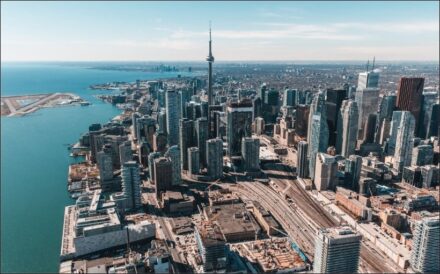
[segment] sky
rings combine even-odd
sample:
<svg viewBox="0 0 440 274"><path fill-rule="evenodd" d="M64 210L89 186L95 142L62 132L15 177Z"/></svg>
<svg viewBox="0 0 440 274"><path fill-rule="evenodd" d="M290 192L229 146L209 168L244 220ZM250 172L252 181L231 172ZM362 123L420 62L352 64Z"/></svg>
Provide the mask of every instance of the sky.
<svg viewBox="0 0 440 274"><path fill-rule="evenodd" d="M377 60L406 60L439 61L439 1L413 2L406 1L372 2L284 2L116 2L5 2L1 1L1 61L203 61L208 53L209 21L212 21L213 54L217 61L252 61L337 60L367 60L375 56Z"/></svg>

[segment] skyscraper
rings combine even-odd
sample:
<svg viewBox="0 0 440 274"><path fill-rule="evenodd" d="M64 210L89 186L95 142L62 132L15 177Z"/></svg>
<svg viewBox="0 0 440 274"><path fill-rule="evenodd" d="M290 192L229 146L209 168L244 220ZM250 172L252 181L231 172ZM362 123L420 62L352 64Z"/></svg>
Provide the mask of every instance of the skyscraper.
<svg viewBox="0 0 440 274"><path fill-rule="evenodd" d="M302 105L297 105L295 115L295 125L294 123L295 134L300 137L306 139L307 137L308 127L308 123L310 108L308 105Z"/></svg>
<svg viewBox="0 0 440 274"><path fill-rule="evenodd" d="M213 81L212 68L212 64L214 61L214 57L212 54L212 46L211 33L211 29L210 27L209 34L209 52L207 57L206 60L208 63L208 103L209 105L213 105L213 100L212 87Z"/></svg>
<svg viewBox="0 0 440 274"><path fill-rule="evenodd" d="M341 108L339 114L338 128L338 132L336 147L337 152L346 158L353 154L354 154L356 146L358 128L358 108L356 102L352 100L343 100Z"/></svg>
<svg viewBox="0 0 440 274"><path fill-rule="evenodd" d="M377 115L372 113L368 115L367 123L366 121L365 126L363 140L363 144L369 144L374 143L374 139L376 127Z"/></svg>
<svg viewBox="0 0 440 274"><path fill-rule="evenodd" d="M166 95L166 125L168 136L167 134L168 140L168 146L179 145L179 129L180 111L179 94L174 90L167 90Z"/></svg>
<svg viewBox="0 0 440 274"><path fill-rule="evenodd" d="M119 148L120 162L122 166L125 162L131 161L133 157L133 154L131 148L131 142L129 141L125 141L125 142L120 145L119 144Z"/></svg>
<svg viewBox="0 0 440 274"><path fill-rule="evenodd" d="M140 186L141 182L139 171L139 165L134 161L127 161L122 166L121 178L122 176L122 190L124 194L126 201L126 207L129 209L136 209L142 207L141 192Z"/></svg>
<svg viewBox="0 0 440 274"><path fill-rule="evenodd" d="M244 165L244 169L247 171L258 171L260 168L259 150L260 148L260 140L256 138L245 137L242 141L242 154Z"/></svg>
<svg viewBox="0 0 440 274"><path fill-rule="evenodd" d="M411 257L410 261L412 269L418 272L425 273L440 273L440 261L439 257L440 249L440 220L436 217L432 217L430 218L425 218L417 222L414 234Z"/></svg>
<svg viewBox="0 0 440 274"><path fill-rule="evenodd" d="M204 117L202 118L198 118L196 121L195 130L197 146L199 148L200 154L200 163L202 168L206 167L206 142L209 138L208 125L208 120Z"/></svg>
<svg viewBox="0 0 440 274"><path fill-rule="evenodd" d="M378 143L382 144L383 142L384 136L382 139L382 136L387 135L386 133L387 129L386 127L390 125L390 121L392 120L393 111L395 110L396 95L388 95L383 97L379 106L379 109L377 117L375 139L376 143Z"/></svg>
<svg viewBox="0 0 440 274"><path fill-rule="evenodd" d="M102 150L97 153L97 160L100 177L101 184L102 184L106 181L112 180L113 178L113 164L111 146L109 145L105 145Z"/></svg>
<svg viewBox="0 0 440 274"><path fill-rule="evenodd" d="M379 92L380 91L378 87L379 75L377 72L372 71L368 71L359 74L358 85L356 93L355 100L357 102L359 111L358 130L358 138L362 138L364 134L365 123L366 123L369 114L375 114L378 106Z"/></svg>
<svg viewBox="0 0 440 274"><path fill-rule="evenodd" d="M312 179L314 179L315 171L316 157L317 153L326 151L328 146L328 135L329 137L328 126L326 116L324 94L320 92L317 96L315 96L312 102L309 118L309 131L307 139L309 146L308 156L309 160L309 174Z"/></svg>
<svg viewBox="0 0 440 274"><path fill-rule="evenodd" d="M181 183L181 175L180 150L178 146L174 145L169 148L166 153L165 156L170 158L172 165L172 185L180 185Z"/></svg>
<svg viewBox="0 0 440 274"><path fill-rule="evenodd" d="M293 89L285 89L283 95L283 106L295 106L296 104L296 95L297 91Z"/></svg>
<svg viewBox="0 0 440 274"><path fill-rule="evenodd" d="M318 232L315 245L315 251L313 272L318 273L357 273L358 269L360 252L360 243L362 236L352 230L348 227L337 227L333 228L321 228Z"/></svg>
<svg viewBox="0 0 440 274"><path fill-rule="evenodd" d="M151 152L148 156L149 176L150 182L154 182L154 160L160 157L162 155L158 152Z"/></svg>
<svg viewBox="0 0 440 274"><path fill-rule="evenodd" d="M195 175L199 173L200 169L200 156L199 149L196 147L192 147L188 148L188 170L191 175ZM208 173L209 171L209 165L208 167Z"/></svg>
<svg viewBox="0 0 440 274"><path fill-rule="evenodd" d="M433 147L430 145L420 145L414 148L413 148L411 165L418 166L422 166L432 164L434 156Z"/></svg>
<svg viewBox="0 0 440 274"><path fill-rule="evenodd" d="M318 153L316 157L315 173L314 178L314 183L317 190L319 191L328 190L326 189L334 190L336 186L337 164L335 157L325 153Z"/></svg>
<svg viewBox="0 0 440 274"><path fill-rule="evenodd" d="M346 183L350 189L351 189L357 192L359 191L359 184L360 176L362 168L362 157L358 155L351 155L346 159L345 164L345 173L347 174L346 179Z"/></svg>
<svg viewBox="0 0 440 274"><path fill-rule="evenodd" d="M207 162L208 175L213 179L217 179L223 176L223 142L221 139L217 138L215 139L211 139L206 142Z"/></svg>
<svg viewBox="0 0 440 274"><path fill-rule="evenodd" d="M337 131L338 127L339 119L339 114L343 100L347 99L347 91L343 89L326 89L326 99L325 103L326 107L326 114L329 131L329 141L328 146L336 146Z"/></svg>
<svg viewBox="0 0 440 274"><path fill-rule="evenodd" d="M184 170L188 170L188 148L194 146L196 142L194 141L196 141L194 137L194 125L193 121L186 118L184 118L180 120L179 132L179 140L181 156L181 168Z"/></svg>
<svg viewBox="0 0 440 274"><path fill-rule="evenodd" d="M241 156L241 143L243 137L251 137L252 131L252 111L253 113L252 102L249 100L244 100L239 102L230 102L226 108L227 124L227 130L226 134L228 146L227 152L229 157L236 156Z"/></svg>
<svg viewBox="0 0 440 274"><path fill-rule="evenodd" d="M413 78L401 77L398 87L396 103L396 107L400 110L405 111L410 111L415 119L415 129L417 134L418 127L421 121L421 117L423 97L424 78ZM424 137L423 135L419 137Z"/></svg>
<svg viewBox="0 0 440 274"><path fill-rule="evenodd" d="M154 178L156 194L156 197L159 198L161 197L161 193L170 189L172 185L172 163L170 159L165 157L160 157L154 160Z"/></svg>
<svg viewBox="0 0 440 274"><path fill-rule="evenodd" d="M298 144L297 159L297 176L300 178L306 178L308 173L309 168L307 164L307 159L308 143L304 141L300 141Z"/></svg>
<svg viewBox="0 0 440 274"><path fill-rule="evenodd" d="M402 111L402 115L400 121L397 131L396 146L394 154L393 168L399 173L403 172L403 167L411 165L411 157L413 145L413 141L415 124L415 119L411 112L407 111Z"/></svg>

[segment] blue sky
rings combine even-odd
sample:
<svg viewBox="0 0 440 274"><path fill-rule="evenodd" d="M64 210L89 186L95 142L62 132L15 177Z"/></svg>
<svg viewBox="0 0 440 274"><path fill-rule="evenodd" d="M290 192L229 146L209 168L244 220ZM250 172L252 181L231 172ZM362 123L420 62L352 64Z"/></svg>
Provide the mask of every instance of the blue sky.
<svg viewBox="0 0 440 274"><path fill-rule="evenodd" d="M213 34L213 53L217 60L365 60L374 56L379 60L439 60L439 5L438 1L426 2L344 2L1 2L1 51L2 61L34 61L38 60L61 61L98 61L111 60L130 61L165 60L186 60L203 61L207 54L208 22L212 20Z"/></svg>

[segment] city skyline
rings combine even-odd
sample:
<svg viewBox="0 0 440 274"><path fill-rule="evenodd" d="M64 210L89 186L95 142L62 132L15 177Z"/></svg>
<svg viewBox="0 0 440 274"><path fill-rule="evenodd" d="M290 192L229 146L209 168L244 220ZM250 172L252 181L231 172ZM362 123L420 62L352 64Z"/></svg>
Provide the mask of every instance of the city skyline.
<svg viewBox="0 0 440 274"><path fill-rule="evenodd" d="M213 48L217 61L279 61L296 60L300 61L339 60L365 60L374 56L379 60L406 60L433 61L439 58L438 2L388 2L384 3L320 2L307 3L299 2L252 3L248 2L213 3L197 2L197 6L178 2L130 2L122 4L118 2L85 3L81 2L55 2L23 3L2 2L2 61L191 61L202 61L208 53L206 46L209 36L209 21L212 21Z"/></svg>

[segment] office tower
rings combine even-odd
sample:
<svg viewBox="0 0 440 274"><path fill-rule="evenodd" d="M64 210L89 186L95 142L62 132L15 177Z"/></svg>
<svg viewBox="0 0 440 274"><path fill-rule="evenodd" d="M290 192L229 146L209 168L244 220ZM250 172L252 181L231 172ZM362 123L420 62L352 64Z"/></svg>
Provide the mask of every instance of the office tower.
<svg viewBox="0 0 440 274"><path fill-rule="evenodd" d="M132 116L132 125L133 129L132 133L136 142L137 138L138 140L138 135L137 137L138 132L137 128L138 124L137 123L137 119L140 118L139 114L135 112L133 112L131 118Z"/></svg>
<svg viewBox="0 0 440 274"><path fill-rule="evenodd" d="M345 161L345 167L346 179L346 183L350 189L351 189L357 192L359 191L359 184L360 176L362 168L362 157L357 155L350 155Z"/></svg>
<svg viewBox="0 0 440 274"><path fill-rule="evenodd" d="M300 137L304 139L308 138L307 137L308 127L308 122L310 109L311 108L307 105L300 104L302 105L297 105L295 115L295 125L294 123L295 134Z"/></svg>
<svg viewBox="0 0 440 274"><path fill-rule="evenodd" d="M417 134L418 127L421 121L421 116L423 96L424 78L420 78L412 77L414 78L401 77L398 87L396 103L396 107L402 111L410 111L414 117L415 121L415 129ZM421 135L417 137L422 137Z"/></svg>
<svg viewBox="0 0 440 274"><path fill-rule="evenodd" d="M369 197L370 196L375 195L376 191L376 189L377 181L371 178L367 177L362 177L359 181L359 194Z"/></svg>
<svg viewBox="0 0 440 274"><path fill-rule="evenodd" d="M325 105L324 94L320 92L313 100L311 105L309 119L308 134L307 141L309 145L308 157L309 161L309 174L313 181L315 172L316 157L317 153L326 151L328 146L328 138L329 134L328 129L328 125L326 119L326 114Z"/></svg>
<svg viewBox="0 0 440 274"><path fill-rule="evenodd" d="M109 145L105 145L102 150L97 153L97 160L101 184L105 181L112 180L113 178L113 164L111 146Z"/></svg>
<svg viewBox="0 0 440 274"><path fill-rule="evenodd" d="M261 117L256 117L254 120L255 130L254 128L254 133L258 135L261 135L265 133L265 123L263 118Z"/></svg>
<svg viewBox="0 0 440 274"><path fill-rule="evenodd" d="M184 119L180 119L179 124L180 122L179 131L179 140L181 155L181 168L184 170L188 170L188 148L194 146L196 142L195 143L194 132L194 125L193 121L186 118L182 118Z"/></svg>
<svg viewBox="0 0 440 274"><path fill-rule="evenodd" d="M318 231L318 233L315 244L315 251L313 272L318 273L357 273L358 269L362 236L347 226L344 227L322 228Z"/></svg>
<svg viewBox="0 0 440 274"><path fill-rule="evenodd" d="M379 109L377 117L376 127L375 138L375 142L378 143L382 144L381 140L383 139L382 136L385 135L389 134L389 130L386 134L387 129L383 127L385 127L389 126L392 119L393 112L395 109L395 102L397 97L394 95L388 95L383 97L379 105Z"/></svg>
<svg viewBox="0 0 440 274"><path fill-rule="evenodd" d="M223 142L221 139L217 138L215 139L211 139L206 142L207 162L208 175L213 179L217 179L222 177L223 173Z"/></svg>
<svg viewBox="0 0 440 274"><path fill-rule="evenodd" d="M212 89L213 81L212 68L212 64L214 61L214 57L212 54L212 46L211 33L211 29L210 27L209 34L209 39L210 37L209 44L209 53L206 59L206 60L208 63L208 103L209 105L213 105L213 98Z"/></svg>
<svg viewBox="0 0 440 274"><path fill-rule="evenodd" d="M376 128L377 115L375 114L369 114L368 117L367 121L365 124L364 134L363 139L363 144L370 144L374 143L374 139Z"/></svg>
<svg viewBox="0 0 440 274"><path fill-rule="evenodd" d="M256 171L260 170L260 164L259 154L260 146L260 140L256 138L245 137L242 141L242 154L244 165L244 169L247 171Z"/></svg>
<svg viewBox="0 0 440 274"><path fill-rule="evenodd" d="M154 179L156 191L156 197L159 198L161 197L161 193L166 191L170 189L172 186L172 163L170 159L165 157L160 157L154 160Z"/></svg>
<svg viewBox="0 0 440 274"><path fill-rule="evenodd" d="M394 155L396 144L397 138L397 134L401 119L402 115L402 111L394 111L392 117L392 119L390 127L390 134L389 132L390 138L389 136L388 143L387 154L390 155Z"/></svg>
<svg viewBox="0 0 440 274"><path fill-rule="evenodd" d="M330 89L326 89L326 99L325 103L326 107L326 114L328 126L329 134L329 139L328 146L336 146L337 130L339 114L343 100L347 99L347 94L346 90L342 89L336 89L338 90Z"/></svg>
<svg viewBox="0 0 440 274"><path fill-rule="evenodd" d="M297 159L297 176L300 178L306 178L308 173L308 163L307 159L308 143L304 141L300 141L298 144Z"/></svg>
<svg viewBox="0 0 440 274"><path fill-rule="evenodd" d="M262 103L263 102L261 98L259 97L257 97L252 100L253 110L253 119L256 119L257 117L261 117L263 116Z"/></svg>
<svg viewBox="0 0 440 274"><path fill-rule="evenodd" d="M159 89L157 93L158 106L161 108L164 108L166 104L166 93L163 89Z"/></svg>
<svg viewBox="0 0 440 274"><path fill-rule="evenodd" d="M166 93L166 123L168 142L168 146L179 145L179 134L180 106L178 93L174 90L168 90Z"/></svg>
<svg viewBox="0 0 440 274"><path fill-rule="evenodd" d="M265 92L264 103L264 104L272 106L277 106L279 101L279 95L278 91L273 88L269 89L271 90Z"/></svg>
<svg viewBox="0 0 440 274"><path fill-rule="evenodd" d="M157 120L158 125L157 132L165 134L167 134L167 128L166 124L167 118L166 110L162 108L159 112L157 116Z"/></svg>
<svg viewBox="0 0 440 274"><path fill-rule="evenodd" d="M154 182L154 160L160 157L161 157L161 153L157 152L151 152L148 156L148 160L149 176L150 182Z"/></svg>
<svg viewBox="0 0 440 274"><path fill-rule="evenodd" d="M297 91L292 89L285 89L283 95L283 106L295 106L296 104L296 97Z"/></svg>
<svg viewBox="0 0 440 274"><path fill-rule="evenodd" d="M186 104L187 112L187 118L194 121L198 118L202 117L202 108L201 104L194 101L190 101L190 102Z"/></svg>
<svg viewBox="0 0 440 274"><path fill-rule="evenodd" d="M419 129L419 135L417 136L424 138L428 138L433 135L430 135L430 123L433 117L437 122L440 115L438 111L439 105L439 91L423 91L423 99L421 117L421 123ZM434 112L437 112L435 116ZM438 128L438 123L436 127Z"/></svg>
<svg viewBox="0 0 440 274"><path fill-rule="evenodd" d="M440 184L440 168L437 164L437 166L433 165L426 165L420 167L420 170L422 182L422 187L427 188L434 187Z"/></svg>
<svg viewBox="0 0 440 274"><path fill-rule="evenodd" d="M188 170L191 175L195 175L199 173L200 167L200 156L199 149L196 147L191 147L187 149L188 159ZM209 165L208 167L208 172L209 170Z"/></svg>
<svg viewBox="0 0 440 274"><path fill-rule="evenodd" d="M169 157L171 161L172 165L172 185L180 185L181 183L181 167L180 158L180 156L181 158L179 146L175 145L169 148L165 154L165 157Z"/></svg>
<svg viewBox="0 0 440 274"><path fill-rule="evenodd" d="M202 168L206 167L206 142L209 138L208 127L208 120L204 117L202 118L198 118L196 121L195 130L197 148L198 146L200 153L200 163Z"/></svg>
<svg viewBox="0 0 440 274"><path fill-rule="evenodd" d="M364 134L365 123L366 123L369 114L375 114L377 110L379 95L378 80L379 82L379 73L372 71L368 71L359 74L358 85L356 93L355 100L357 102L359 111L358 134L358 138L362 138Z"/></svg>
<svg viewBox="0 0 440 274"><path fill-rule="evenodd" d="M166 134L160 132L156 132L153 139L153 151L164 153L165 153L166 148L167 146L167 142L168 140Z"/></svg>
<svg viewBox="0 0 440 274"><path fill-rule="evenodd" d="M316 163L314 179L314 183L317 190L319 191L328 190L326 189L334 190L336 186L337 164L335 157L328 154L322 153L318 153L316 157Z"/></svg>
<svg viewBox="0 0 440 274"><path fill-rule="evenodd" d="M434 155L433 148L431 145L420 145L414 148L413 147L411 165L414 166L422 166L432 164Z"/></svg>
<svg viewBox="0 0 440 274"><path fill-rule="evenodd" d="M122 190L126 199L126 207L129 209L136 209L142 206L141 194L141 190L140 186L141 182L139 171L139 165L134 161L128 161L123 164L121 173L122 183Z"/></svg>
<svg viewBox="0 0 440 274"><path fill-rule="evenodd" d="M416 227L414 233L411 256L410 261L411 267L414 271L422 273L440 273L440 261L439 257L440 249L440 220L436 217L431 217L429 218L424 218L416 223Z"/></svg>
<svg viewBox="0 0 440 274"><path fill-rule="evenodd" d="M101 134L101 131L91 131L90 133L89 131L90 155L90 161L91 159L92 163L96 163L97 161L97 154L102 148L105 142L105 139L103 134Z"/></svg>
<svg viewBox="0 0 440 274"><path fill-rule="evenodd" d="M267 87L266 83L263 83L260 88L258 93L258 97L261 98L261 99L263 102L264 103L265 96L267 91Z"/></svg>
<svg viewBox="0 0 440 274"><path fill-rule="evenodd" d="M411 165L411 157L413 145L413 141L415 124L415 119L411 112L407 111L402 111L402 116L400 120L400 123L397 130L397 134L395 151L394 155L393 168L399 173L403 172L403 167Z"/></svg>
<svg viewBox="0 0 440 274"><path fill-rule="evenodd" d="M347 99L354 100L355 98L356 90L356 86L349 86L347 92Z"/></svg>
<svg viewBox="0 0 440 274"><path fill-rule="evenodd" d="M226 136L228 147L227 153L229 157L241 155L241 142L243 137L251 137L252 117L252 105L250 100L244 100L239 102L230 102L226 109L227 122L226 129Z"/></svg>
<svg viewBox="0 0 440 274"><path fill-rule="evenodd" d="M186 103L190 102L191 98L192 95L194 94L192 89L183 89L179 91L180 99L180 113L181 117L187 117L186 108Z"/></svg>
<svg viewBox="0 0 440 274"><path fill-rule="evenodd" d="M223 109L224 108L220 105L212 105L208 107L208 111L209 117L208 116L209 128L209 138L215 138L217 137L216 133L217 123L217 116L219 111L220 113Z"/></svg>
<svg viewBox="0 0 440 274"><path fill-rule="evenodd" d="M358 110L357 103L352 100L344 100L339 113L338 130L336 149L337 152L346 158L355 153L356 144L357 140L358 124Z"/></svg>
<svg viewBox="0 0 440 274"><path fill-rule="evenodd" d="M426 137L428 138L432 136L439 136L440 115L440 105L438 104L434 104L436 105L433 105L429 121L427 128L428 128L428 132Z"/></svg>
<svg viewBox="0 0 440 274"><path fill-rule="evenodd" d="M120 145L119 146L119 153L121 166L126 162L131 161L133 157L133 154L131 148L131 143L130 141L126 141Z"/></svg>

